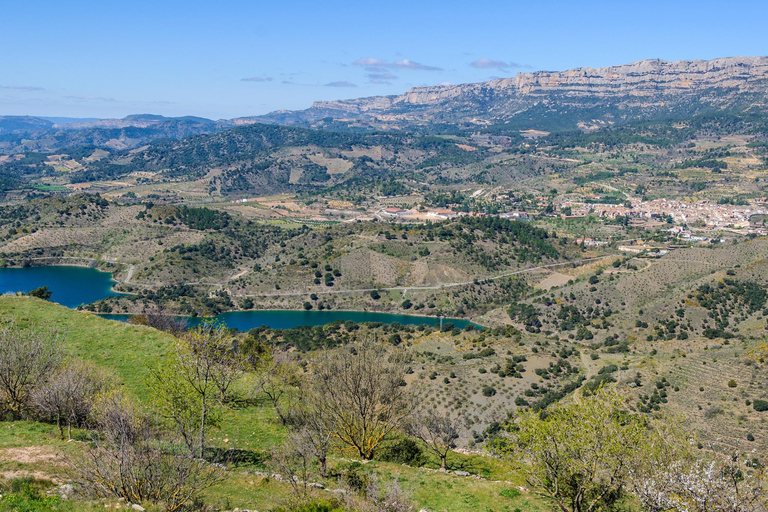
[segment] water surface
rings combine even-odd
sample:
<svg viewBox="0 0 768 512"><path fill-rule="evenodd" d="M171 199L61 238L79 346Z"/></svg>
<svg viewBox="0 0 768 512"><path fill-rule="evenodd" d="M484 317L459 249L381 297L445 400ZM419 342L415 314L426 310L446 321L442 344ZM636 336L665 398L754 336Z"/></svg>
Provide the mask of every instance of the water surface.
<svg viewBox="0 0 768 512"><path fill-rule="evenodd" d="M72 266L42 266L21 268L0 268L0 293L26 292L46 285L52 293L51 300L70 308L120 294L111 289L115 283L110 273L102 272L92 268ZM226 323L228 327L246 331L262 325L277 329L322 325L336 321L395 323L406 325L440 325L440 318L432 317L373 312L351 311L257 310L259 311L238 311L223 313L216 318ZM466 320L445 318L444 323L451 323L458 328L463 328L472 322ZM126 321L131 315L101 315L110 319ZM187 318L191 326L197 325L201 320L197 318Z"/></svg>
<svg viewBox="0 0 768 512"><path fill-rule="evenodd" d="M389 324L398 323L405 325L440 325L440 318L432 317L372 312L348 311L306 311L284 310L258 310L256 311L236 311L223 313L214 318L225 323L227 327L245 331L256 327L265 326L276 329L286 329L301 326L312 326L323 325L336 321L352 321L357 323L370 322L377 322ZM462 328L473 323L467 320L443 318L444 325L450 323L457 328ZM125 321L132 315L120 314L106 314L99 316L115 320ZM191 327L198 325L203 319L193 317L184 317Z"/></svg>
<svg viewBox="0 0 768 512"><path fill-rule="evenodd" d="M102 272L92 268L73 266L41 266L21 268L0 268L0 293L26 292L46 285L52 293L51 300L67 307L72 308L112 296L121 295L110 288L115 284L110 273Z"/></svg>

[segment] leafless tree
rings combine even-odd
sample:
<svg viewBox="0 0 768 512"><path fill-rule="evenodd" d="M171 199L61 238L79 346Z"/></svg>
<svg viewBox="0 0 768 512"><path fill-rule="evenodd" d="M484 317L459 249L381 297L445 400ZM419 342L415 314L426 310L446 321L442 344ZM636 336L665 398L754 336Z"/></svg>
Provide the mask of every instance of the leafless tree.
<svg viewBox="0 0 768 512"><path fill-rule="evenodd" d="M295 435L302 439L303 443L311 448L312 453L318 462L321 477L325 477L327 473L327 457L337 430L338 419L328 409L318 395L317 390L309 388L303 391L298 407L293 412L291 424L296 429Z"/></svg>
<svg viewBox="0 0 768 512"><path fill-rule="evenodd" d="M96 435L83 455L72 459L71 463L76 471L78 486L87 496L100 497L119 497L133 503L145 503L162 504L167 511L176 511L181 509L207 488L220 482L225 476L224 466L209 463L194 457L187 450L179 451L175 439L162 439L162 434L147 417L136 412L136 408L118 393L114 393L102 403L99 413L103 430Z"/></svg>
<svg viewBox="0 0 768 512"><path fill-rule="evenodd" d="M406 425L406 431L411 435L423 441L429 449L435 453L441 460L441 470L447 469L447 456L451 449L455 447L455 441L459 438L460 432L460 425L458 420L447 411L441 414L432 409L427 409L420 412L410 418Z"/></svg>
<svg viewBox="0 0 768 512"><path fill-rule="evenodd" d="M308 438L299 431L291 433L281 449L274 450L272 458L276 465L278 471L288 479L296 499L300 502L306 501L309 496L309 480L312 473L312 462L315 456L314 451L314 446L308 442Z"/></svg>
<svg viewBox="0 0 768 512"><path fill-rule="evenodd" d="M765 512L768 508L768 496L764 471L759 468L749 468L741 460L678 460L669 465L655 467L656 471L635 483L634 491L645 508L650 512L674 511L681 512Z"/></svg>
<svg viewBox="0 0 768 512"><path fill-rule="evenodd" d="M257 389L259 393L263 394L272 405L281 422L285 426L290 422L296 408L301 401L299 370L298 365L292 360L290 355L276 349L270 358L262 363L259 369L257 383Z"/></svg>
<svg viewBox="0 0 768 512"><path fill-rule="evenodd" d="M349 494L345 495L345 504L347 509L362 512L411 512L417 509L411 502L411 496L401 488L397 480L394 481L382 489L375 474L372 474L364 494Z"/></svg>
<svg viewBox="0 0 768 512"><path fill-rule="evenodd" d="M57 367L61 359L60 343L63 336L57 331L38 328L21 328L12 323L0 327L0 412L4 411L15 418L21 418L28 411L34 387L43 383Z"/></svg>
<svg viewBox="0 0 768 512"><path fill-rule="evenodd" d="M389 352L384 344L367 341L340 350L323 352L314 362L312 369L317 397L322 406L335 421L337 438L356 452L362 458L368 460L372 458L381 441L393 431L399 428L411 411L411 397L404 385L405 366L402 351Z"/></svg>
<svg viewBox="0 0 768 512"><path fill-rule="evenodd" d="M71 440L71 428L85 426L91 417L91 412L97 396L114 385L114 380L109 378L105 373L94 366L81 361L74 360L66 362L44 383L35 389L32 396L32 402L38 417L48 421L54 421L59 428L61 436L64 437L64 426L67 425L67 435Z"/></svg>
<svg viewBox="0 0 768 512"><path fill-rule="evenodd" d="M181 336L189 327L189 323L183 318L173 314L158 304L153 306L145 308L141 314L135 315L129 318L129 323L140 325L146 325L162 331L167 332L175 336Z"/></svg>

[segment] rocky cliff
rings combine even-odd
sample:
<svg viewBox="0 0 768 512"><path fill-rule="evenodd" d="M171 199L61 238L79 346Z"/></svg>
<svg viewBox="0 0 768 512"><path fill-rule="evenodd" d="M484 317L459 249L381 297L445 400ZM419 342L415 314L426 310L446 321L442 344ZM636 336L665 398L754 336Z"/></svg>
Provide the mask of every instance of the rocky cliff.
<svg viewBox="0 0 768 512"><path fill-rule="evenodd" d="M593 120L595 109L602 110L604 115L618 119L659 115L683 111L688 112L714 107L718 108L765 109L768 104L768 57L735 57L710 60L668 62L656 59L603 68L579 68L558 72L542 71L518 74L514 77L470 84L413 88L402 95L319 102L305 111L276 113L260 117L260 121L284 123L312 123L329 118L369 123L374 126L391 125L425 124L437 121L457 123L484 124L508 122L528 112L528 117L541 117L541 112L554 109L567 112L575 125ZM533 118L530 122L532 128L537 127ZM578 110L584 111L579 120Z"/></svg>

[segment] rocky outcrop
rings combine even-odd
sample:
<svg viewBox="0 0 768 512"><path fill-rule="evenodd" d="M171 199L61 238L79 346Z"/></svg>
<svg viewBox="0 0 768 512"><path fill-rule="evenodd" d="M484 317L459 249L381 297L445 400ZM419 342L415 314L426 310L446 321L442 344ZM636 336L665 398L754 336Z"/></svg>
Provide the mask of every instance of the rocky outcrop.
<svg viewBox="0 0 768 512"><path fill-rule="evenodd" d="M309 109L297 112L282 112L260 117L261 121L285 123L300 122L314 122L328 117L341 120L366 119L370 121L427 123L437 119L456 122L483 122L508 120L535 106L551 104L558 106L578 106L612 105L616 109L659 107L673 108L680 102L697 102L703 105L727 106L741 102L748 96L748 107L765 107L768 90L768 57L736 57L706 60L668 62L656 59L603 68L579 68L558 72L542 71L518 74L514 77L479 83L413 88L401 95L317 102Z"/></svg>

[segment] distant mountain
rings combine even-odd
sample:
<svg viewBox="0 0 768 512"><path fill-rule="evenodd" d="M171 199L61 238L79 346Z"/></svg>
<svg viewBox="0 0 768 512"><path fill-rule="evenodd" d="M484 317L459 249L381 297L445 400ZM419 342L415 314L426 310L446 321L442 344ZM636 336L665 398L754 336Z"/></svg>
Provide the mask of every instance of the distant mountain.
<svg viewBox="0 0 768 512"><path fill-rule="evenodd" d="M681 118L709 111L765 112L768 107L768 57L735 57L710 60L668 62L656 59L603 68L578 68L562 72L539 71L480 83L413 88L404 94L337 101L320 101L303 111L279 111L263 116L244 118L239 122L267 122L279 124L297 124L321 127L329 123L343 121L346 125L381 129L456 125L468 128L504 124L523 129L596 129L606 125L646 119Z"/></svg>
<svg viewBox="0 0 768 512"><path fill-rule="evenodd" d="M77 146L96 146L119 150L136 148L158 139L180 139L194 135L214 133L230 128L234 124L227 122L218 122L203 118L191 116L179 117L167 117L149 114L137 114L118 119L41 118L26 116L0 116L0 154L8 154L28 152L49 152Z"/></svg>
<svg viewBox="0 0 768 512"><path fill-rule="evenodd" d="M646 120L681 120L704 114L765 114L768 110L768 57L735 57L710 60L668 62L656 59L603 68L578 68L567 71L520 73L514 77L479 83L414 88L400 95L317 102L309 109L298 111L278 111L265 115L215 121L198 117L167 117L151 114L138 114L119 119L92 119L42 118L23 116L0 116L0 155L34 151L49 152L67 148L90 145L118 150L133 149L158 139L178 140L195 135L216 133L243 125L260 124L292 125L334 131L370 131L397 130L436 133L480 131L510 134L521 130L570 131L578 129L587 132L611 126Z"/></svg>
<svg viewBox="0 0 768 512"><path fill-rule="evenodd" d="M84 118L62 117L39 117L37 118L45 120L58 125L69 125L74 124L94 122L99 120L99 118Z"/></svg>
<svg viewBox="0 0 768 512"><path fill-rule="evenodd" d="M156 127L164 124L173 123L185 123L191 125L199 124L202 125L216 125L215 121L204 118L191 116L177 117L166 117L161 115L147 114L134 114L121 119L99 119L89 122L70 124L68 128L76 129L93 128L125 128L129 127L142 128Z"/></svg>
<svg viewBox="0 0 768 512"><path fill-rule="evenodd" d="M53 126L52 122L44 119L28 116L0 116L0 134L14 133L36 131L45 130L49 129Z"/></svg>

